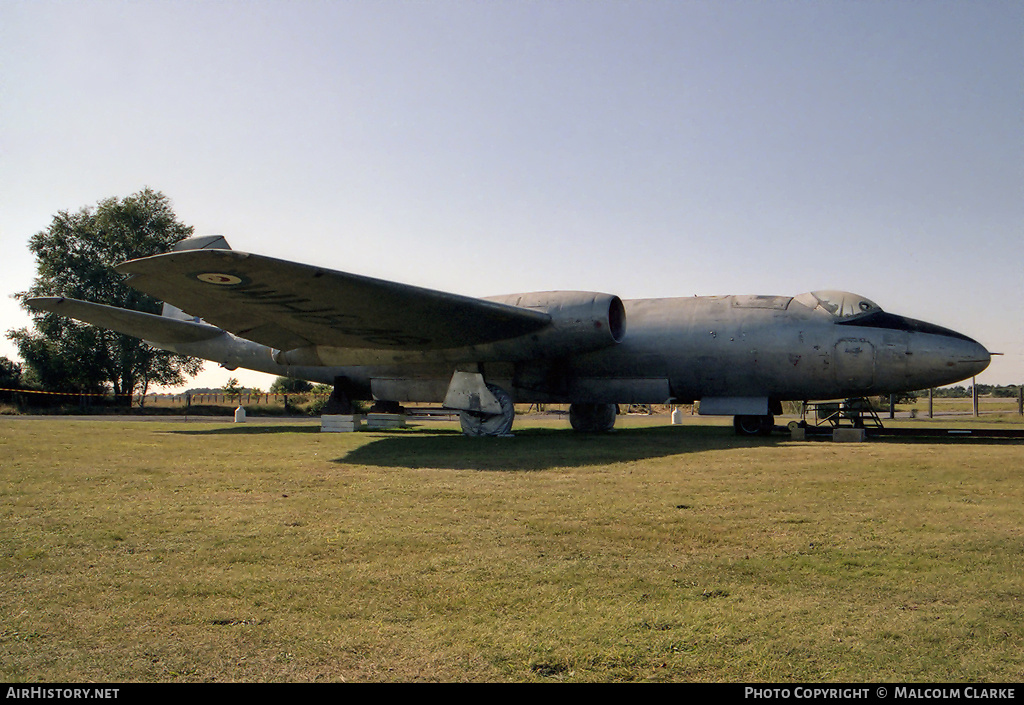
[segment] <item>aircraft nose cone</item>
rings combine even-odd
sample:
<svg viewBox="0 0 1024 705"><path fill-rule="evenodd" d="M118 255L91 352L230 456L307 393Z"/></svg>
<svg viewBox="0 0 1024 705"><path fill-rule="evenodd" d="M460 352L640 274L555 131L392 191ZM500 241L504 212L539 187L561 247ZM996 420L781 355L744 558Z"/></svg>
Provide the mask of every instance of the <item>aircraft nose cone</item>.
<svg viewBox="0 0 1024 705"><path fill-rule="evenodd" d="M912 378L916 380L918 388L937 387L955 383L976 375L988 367L992 358L989 351L978 342L958 332L920 321L904 319L907 323L906 329L912 332L908 352L911 356L910 369Z"/></svg>
<svg viewBox="0 0 1024 705"><path fill-rule="evenodd" d="M953 355L955 365L963 371L964 378L977 375L988 367L991 361L991 354L985 347L976 341L969 339L960 340Z"/></svg>
<svg viewBox="0 0 1024 705"><path fill-rule="evenodd" d="M987 349L975 340L959 334L935 336L934 349L940 369L945 368L943 376L949 379L948 384L973 377L981 372L989 366L991 359L991 355Z"/></svg>

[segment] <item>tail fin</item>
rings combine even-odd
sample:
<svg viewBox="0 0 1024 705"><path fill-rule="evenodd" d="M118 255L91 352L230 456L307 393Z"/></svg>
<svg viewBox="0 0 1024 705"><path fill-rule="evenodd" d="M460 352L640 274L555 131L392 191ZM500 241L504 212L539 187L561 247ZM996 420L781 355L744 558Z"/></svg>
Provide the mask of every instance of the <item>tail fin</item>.
<svg viewBox="0 0 1024 705"><path fill-rule="evenodd" d="M221 235L211 235L190 238L180 241L173 246L172 251L198 250L205 249L223 249L230 250L231 248L226 239ZM161 315L170 318L198 323L203 323L199 317L192 316L165 302L163 305Z"/></svg>
<svg viewBox="0 0 1024 705"><path fill-rule="evenodd" d="M189 238L178 242L172 249L174 251L179 251L205 249L232 249L222 234Z"/></svg>

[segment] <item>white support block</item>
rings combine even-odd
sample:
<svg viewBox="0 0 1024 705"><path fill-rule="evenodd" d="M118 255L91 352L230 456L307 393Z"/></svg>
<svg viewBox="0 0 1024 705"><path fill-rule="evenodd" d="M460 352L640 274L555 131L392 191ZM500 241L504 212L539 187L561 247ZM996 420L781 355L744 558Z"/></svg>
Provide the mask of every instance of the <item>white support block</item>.
<svg viewBox="0 0 1024 705"><path fill-rule="evenodd" d="M394 428L401 428L405 427L405 414L400 414L371 413L366 416L366 424L367 430L380 430Z"/></svg>
<svg viewBox="0 0 1024 705"><path fill-rule="evenodd" d="M363 415L321 415L321 432L353 432L361 429L363 422Z"/></svg>
<svg viewBox="0 0 1024 705"><path fill-rule="evenodd" d="M866 433L865 429L859 428L835 428L833 431L833 442L864 442L866 439Z"/></svg>

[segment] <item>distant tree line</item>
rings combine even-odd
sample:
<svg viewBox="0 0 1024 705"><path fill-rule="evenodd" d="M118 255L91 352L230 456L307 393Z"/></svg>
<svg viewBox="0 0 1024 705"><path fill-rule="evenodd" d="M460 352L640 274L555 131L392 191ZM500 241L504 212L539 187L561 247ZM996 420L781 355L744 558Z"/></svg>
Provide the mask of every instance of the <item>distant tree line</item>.
<svg viewBox="0 0 1024 705"><path fill-rule="evenodd" d="M305 380L283 377L277 377L267 392L255 387L250 388L242 386L237 378L232 377L221 387L214 388L206 387L196 387L190 388L183 393L194 395L205 395L222 394L232 396L246 394L262 396L268 394L278 395L299 394L329 395L332 391L332 386L320 384L315 385Z"/></svg>
<svg viewBox="0 0 1024 705"><path fill-rule="evenodd" d="M977 384L978 396L987 396L1003 398L1017 398L1020 392L1020 385L995 385ZM958 385L957 386L938 388L933 391L934 398L973 398L973 386ZM919 396L928 397L928 391L925 390L915 393Z"/></svg>

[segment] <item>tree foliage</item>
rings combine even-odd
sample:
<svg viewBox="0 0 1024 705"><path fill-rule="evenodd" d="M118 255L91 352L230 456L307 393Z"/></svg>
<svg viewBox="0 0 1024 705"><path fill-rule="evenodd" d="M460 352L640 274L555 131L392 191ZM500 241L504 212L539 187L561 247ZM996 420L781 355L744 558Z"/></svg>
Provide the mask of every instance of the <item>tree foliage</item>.
<svg viewBox="0 0 1024 705"><path fill-rule="evenodd" d="M229 399L232 397L237 397L240 399L242 393L245 391L237 378L231 377L228 380L222 388L223 392Z"/></svg>
<svg viewBox="0 0 1024 705"><path fill-rule="evenodd" d="M62 211L54 216L49 227L30 238L29 247L36 259L37 275L30 290L15 295L24 304L25 299L42 296L63 296L152 313L160 313L160 302L124 284L124 277L112 268L123 261L170 251L175 243L192 235L193 229L178 221L166 196L148 188L123 199L110 198L73 213ZM137 390L144 393L150 383L177 385L201 369L201 360L154 349L136 338L94 327L54 314L34 314L34 330L23 328L7 333L16 344L27 368L25 378L51 391L97 392L110 385L116 395L129 395Z"/></svg>
<svg viewBox="0 0 1024 705"><path fill-rule="evenodd" d="M0 357L0 388L18 388L21 383L22 370L19 364L10 360L6 357Z"/></svg>
<svg viewBox="0 0 1024 705"><path fill-rule="evenodd" d="M274 394L284 394L307 393L313 389L313 385L305 380L278 376L271 385L270 392Z"/></svg>
<svg viewBox="0 0 1024 705"><path fill-rule="evenodd" d="M997 385L977 384L979 396L989 396L1005 398L1016 397L1020 394L1020 385ZM969 398L973 396L973 386L956 385L933 390L933 397L938 398ZM920 396L927 397L928 391L916 392Z"/></svg>
<svg viewBox="0 0 1024 705"><path fill-rule="evenodd" d="M22 370L19 364L10 360L6 357L0 357L0 401L11 401L14 397L14 390L20 389L22 384Z"/></svg>

